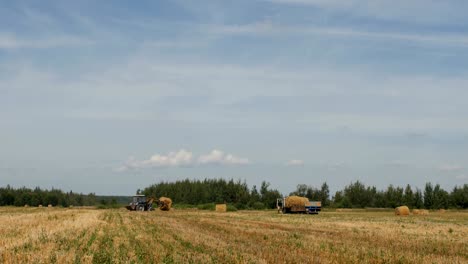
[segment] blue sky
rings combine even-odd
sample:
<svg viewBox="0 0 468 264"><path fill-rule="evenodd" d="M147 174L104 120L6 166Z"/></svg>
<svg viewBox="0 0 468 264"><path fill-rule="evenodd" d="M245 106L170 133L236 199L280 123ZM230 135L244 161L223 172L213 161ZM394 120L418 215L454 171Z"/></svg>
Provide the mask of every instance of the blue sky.
<svg viewBox="0 0 468 264"><path fill-rule="evenodd" d="M174 1L0 1L0 185L53 187L82 192L128 195L155 182L189 178L221 177L245 180L251 185L267 181L284 193L291 192L299 182L317 186L326 180L334 191L357 179L384 189L389 184L421 187L428 181L439 183L446 189L468 182L468 88L468 1L343 1L327 0Z"/></svg>

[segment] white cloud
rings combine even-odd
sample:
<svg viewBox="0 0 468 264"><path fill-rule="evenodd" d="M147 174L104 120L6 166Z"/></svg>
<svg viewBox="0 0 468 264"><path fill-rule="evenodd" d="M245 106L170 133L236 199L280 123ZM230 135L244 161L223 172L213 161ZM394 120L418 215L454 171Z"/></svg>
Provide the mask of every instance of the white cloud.
<svg viewBox="0 0 468 264"><path fill-rule="evenodd" d="M152 156L146 160L137 160L131 157L121 169L117 169L121 171L127 169L153 168L154 167L177 167L188 166L192 164L192 160L193 156L191 152L182 149L176 152L170 152L166 155L156 154Z"/></svg>
<svg viewBox="0 0 468 264"><path fill-rule="evenodd" d="M463 166L455 164L444 164L440 166L439 165L438 170L445 172L454 172L461 171L465 168Z"/></svg>
<svg viewBox="0 0 468 264"><path fill-rule="evenodd" d="M464 174L459 174L461 175L457 175L455 178L459 180L464 180L468 179L468 175Z"/></svg>
<svg viewBox="0 0 468 264"><path fill-rule="evenodd" d="M185 167L197 165L208 165L212 164L221 165L243 165L250 164L250 161L246 158L237 157L231 154L226 154L222 151L216 149L211 151L209 154L199 156L195 163L195 161L192 152L182 149L178 151L170 152L166 155L156 154L145 160L138 160L133 157L129 158L124 165L116 169L116 171L121 172L131 169L157 168L180 167Z"/></svg>
<svg viewBox="0 0 468 264"><path fill-rule="evenodd" d="M210 164L231 165L242 165L249 164L250 162L247 158L243 158L237 157L231 154L226 154L222 151L215 149L210 152L210 153L205 155L201 155L198 159L198 163L204 165Z"/></svg>
<svg viewBox="0 0 468 264"><path fill-rule="evenodd" d="M291 159L293 160L289 160L286 164L288 166L302 166L304 165L304 161L303 160L295 159Z"/></svg>

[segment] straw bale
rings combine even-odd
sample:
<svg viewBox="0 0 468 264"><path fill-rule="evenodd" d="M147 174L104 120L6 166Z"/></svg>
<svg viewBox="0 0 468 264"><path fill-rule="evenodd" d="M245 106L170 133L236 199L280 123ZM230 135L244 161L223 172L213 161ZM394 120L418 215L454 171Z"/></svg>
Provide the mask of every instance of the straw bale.
<svg viewBox="0 0 468 264"><path fill-rule="evenodd" d="M438 213L444 213L447 211L444 209L440 209L439 208Z"/></svg>
<svg viewBox="0 0 468 264"><path fill-rule="evenodd" d="M39 204L38 207L43 207L43 205L41 204Z"/></svg>
<svg viewBox="0 0 468 264"><path fill-rule="evenodd" d="M53 207L52 204L48 204L49 209L50 208Z"/></svg>
<svg viewBox="0 0 468 264"><path fill-rule="evenodd" d="M395 209L395 215L397 215L406 216L410 214L410 211L408 207L406 206L401 206L396 208Z"/></svg>
<svg viewBox="0 0 468 264"><path fill-rule="evenodd" d="M305 206L309 202L308 198L304 197L296 196L288 196L290 197L286 197L285 202L285 207L301 206Z"/></svg>
<svg viewBox="0 0 468 264"><path fill-rule="evenodd" d="M225 204L216 204L215 207L215 211L218 212L226 212L227 210L227 205Z"/></svg>
<svg viewBox="0 0 468 264"><path fill-rule="evenodd" d="M29 207L29 205L27 204L25 204L24 207Z"/></svg>
<svg viewBox="0 0 468 264"><path fill-rule="evenodd" d="M158 202L159 209L165 211L169 211L171 209L172 205L172 200L170 198L164 197L160 197L159 200L159 204Z"/></svg>
<svg viewBox="0 0 468 264"><path fill-rule="evenodd" d="M425 209L413 209L412 211L413 215L428 215L429 213L429 211Z"/></svg>

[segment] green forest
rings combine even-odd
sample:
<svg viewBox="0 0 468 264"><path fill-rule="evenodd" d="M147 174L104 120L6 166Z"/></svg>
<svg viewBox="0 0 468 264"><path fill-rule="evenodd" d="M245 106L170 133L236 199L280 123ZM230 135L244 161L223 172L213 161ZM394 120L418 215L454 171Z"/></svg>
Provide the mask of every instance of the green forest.
<svg viewBox="0 0 468 264"><path fill-rule="evenodd" d="M324 182L319 188L304 184L299 184L289 195L303 196L315 201L321 201L323 207L340 208L392 208L402 205L406 205L412 208L439 209L468 209L468 183L461 186L455 186L451 191L446 191L438 184L426 183L423 189L414 188L409 185L403 187L390 185L385 189L379 190L374 186L367 186L359 181L351 183L331 196L328 184ZM255 186L249 187L245 181L236 180L215 179L193 180L188 179L172 182L162 182L151 185L136 192L155 197L170 197L175 205L196 206L217 203L226 203L236 209L267 209L276 207L276 199L283 195L277 190L271 188L269 183L263 181L259 187ZM24 187L16 189L10 186L0 187L0 206L32 206L47 205L67 207L72 206L115 206L124 203L128 197L122 196L98 196L93 193L85 194L64 191L57 189L46 190L38 187L31 189Z"/></svg>
<svg viewBox="0 0 468 264"><path fill-rule="evenodd" d="M417 188L413 189L409 184L404 188L391 185L384 190L379 190L374 186L367 186L357 180L349 184L343 190L337 191L331 198L328 184L324 183L318 188L304 184L299 184L295 190L288 195L304 196L314 201L321 201L323 207L346 208L363 208L367 207L380 208L394 208L401 205L406 205L412 208L441 209L453 208L462 209L468 208L468 183L460 187L456 186L449 192L441 188L439 184L426 183L423 190ZM250 189L246 182L230 180L218 179L192 180L187 179L182 181L170 182L162 182L149 186L141 192L146 195L156 197L165 196L169 197L176 203L195 205L210 203L228 203L239 209L253 209L276 208L276 199L282 195L278 190L271 189L269 183L263 181L259 189L255 185Z"/></svg>

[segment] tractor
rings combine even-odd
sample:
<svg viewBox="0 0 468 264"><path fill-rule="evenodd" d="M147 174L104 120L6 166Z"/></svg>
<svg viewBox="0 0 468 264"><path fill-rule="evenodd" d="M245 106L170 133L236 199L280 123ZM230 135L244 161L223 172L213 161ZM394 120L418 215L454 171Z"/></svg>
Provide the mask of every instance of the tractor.
<svg viewBox="0 0 468 264"><path fill-rule="evenodd" d="M134 195L132 201L126 208L131 211L151 211L155 209L152 206L155 199L151 197L148 198L144 195Z"/></svg>

